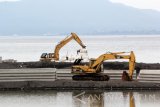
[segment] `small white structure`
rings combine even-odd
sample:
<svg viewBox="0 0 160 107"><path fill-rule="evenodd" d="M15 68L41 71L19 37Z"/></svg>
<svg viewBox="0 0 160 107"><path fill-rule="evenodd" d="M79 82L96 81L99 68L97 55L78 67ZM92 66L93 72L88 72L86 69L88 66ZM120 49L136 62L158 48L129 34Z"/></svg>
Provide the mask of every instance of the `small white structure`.
<svg viewBox="0 0 160 107"><path fill-rule="evenodd" d="M0 55L0 63L2 63L2 57Z"/></svg>
<svg viewBox="0 0 160 107"><path fill-rule="evenodd" d="M88 62L89 60L88 51L85 49L79 49L78 51L77 49L77 54L76 59L83 59L84 62Z"/></svg>
<svg viewBox="0 0 160 107"><path fill-rule="evenodd" d="M12 63L17 62L17 60L11 59L6 59L2 61L5 62L11 62Z"/></svg>
<svg viewBox="0 0 160 107"><path fill-rule="evenodd" d="M68 54L67 52L67 56L64 56L60 58L60 62L73 62L77 59L83 59L83 62L88 62L89 60L88 51L85 49L79 49L78 51L77 49L77 54L75 55L70 54L72 55L68 55Z"/></svg>

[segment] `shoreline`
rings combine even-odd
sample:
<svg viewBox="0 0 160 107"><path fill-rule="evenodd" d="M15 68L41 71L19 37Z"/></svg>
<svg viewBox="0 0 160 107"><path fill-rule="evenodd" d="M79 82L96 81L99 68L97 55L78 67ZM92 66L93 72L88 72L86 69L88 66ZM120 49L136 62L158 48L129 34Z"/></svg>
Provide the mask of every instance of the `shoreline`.
<svg viewBox="0 0 160 107"><path fill-rule="evenodd" d="M62 79L64 80L48 81L26 81L8 82L0 82L0 91L6 91L19 90L24 91L41 90L102 90L119 91L124 91L131 90L136 91L147 90L145 91L154 90L160 90L160 83L147 83L134 81L130 82L118 80L102 81L76 81L68 80Z"/></svg>
<svg viewBox="0 0 160 107"><path fill-rule="evenodd" d="M139 90L137 91L145 90L149 91L150 90L160 90L160 83L149 82L129 81L123 81L119 79L117 80L111 79L113 80L105 81L74 81L70 79L61 79L51 80L53 79L45 81L43 80L37 81L39 80L32 81L28 80L22 81L0 81L0 91L4 91L21 90L27 91L30 90L108 90L113 91L113 90L117 91L134 90ZM9 70L10 69L20 69L15 72L18 72L23 73L23 70L19 70L21 69L25 69L29 68L34 69L30 71L30 73L34 73L34 70L36 70L36 68L54 68L61 69L65 71L66 68L70 68L73 64L74 63L62 62L64 63L53 62L49 63L39 62L18 62L14 63L2 63L0 64L0 68L3 72L3 69ZM104 62L104 69L121 70L129 69L128 68L128 63L126 62ZM160 64L152 64L138 63L135 65L141 67L141 69L152 69L159 70L160 68ZM7 71L12 73L11 76L13 76L14 72L9 71ZM42 69L43 72L46 72L45 69ZM52 75L54 74L50 74L48 75Z"/></svg>
<svg viewBox="0 0 160 107"><path fill-rule="evenodd" d="M61 69L68 68L70 69L73 64L74 63L68 62L42 62L38 61L36 62L13 62L15 63L10 62L6 62L0 63L0 69L16 69L31 68L54 68ZM104 62L103 65L104 65L104 69L115 70L127 70L128 68L128 62ZM136 63L136 67L140 67L141 69L156 70L160 70L160 63ZM88 64L86 63L81 63L84 64Z"/></svg>

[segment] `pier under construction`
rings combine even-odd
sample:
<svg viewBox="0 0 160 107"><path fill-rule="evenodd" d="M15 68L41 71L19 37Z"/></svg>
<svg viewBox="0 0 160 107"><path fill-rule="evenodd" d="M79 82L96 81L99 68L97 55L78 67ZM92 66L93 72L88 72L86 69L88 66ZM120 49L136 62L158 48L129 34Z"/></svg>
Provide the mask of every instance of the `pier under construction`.
<svg viewBox="0 0 160 107"><path fill-rule="evenodd" d="M160 88L160 75L159 70L142 70L141 73L140 77L137 81L135 77L135 72L133 75L133 81L122 81L121 78L121 70L106 70L103 72L110 76L110 80L108 81L76 81L72 80L72 74L70 73L70 69L65 69L45 68L37 68L31 69L33 68L28 68L26 69L0 69L0 90L54 90L76 90L87 89L95 90L99 89L106 90L159 90Z"/></svg>

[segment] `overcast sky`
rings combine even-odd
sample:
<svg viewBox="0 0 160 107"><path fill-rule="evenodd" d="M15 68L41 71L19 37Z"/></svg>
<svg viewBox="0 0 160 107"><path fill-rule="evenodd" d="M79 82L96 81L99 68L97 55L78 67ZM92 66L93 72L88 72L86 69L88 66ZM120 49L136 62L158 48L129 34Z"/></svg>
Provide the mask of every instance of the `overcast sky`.
<svg viewBox="0 0 160 107"><path fill-rule="evenodd" d="M120 3L130 6L142 9L151 9L160 11L160 0L109 0L115 3ZM0 0L1 4L3 2L18 2L23 0Z"/></svg>
<svg viewBox="0 0 160 107"><path fill-rule="evenodd" d="M152 9L160 11L160 0L109 0L116 3L120 3L130 6L142 9Z"/></svg>
<svg viewBox="0 0 160 107"><path fill-rule="evenodd" d="M0 2L17 2L21 0L19 0L0 0Z"/></svg>

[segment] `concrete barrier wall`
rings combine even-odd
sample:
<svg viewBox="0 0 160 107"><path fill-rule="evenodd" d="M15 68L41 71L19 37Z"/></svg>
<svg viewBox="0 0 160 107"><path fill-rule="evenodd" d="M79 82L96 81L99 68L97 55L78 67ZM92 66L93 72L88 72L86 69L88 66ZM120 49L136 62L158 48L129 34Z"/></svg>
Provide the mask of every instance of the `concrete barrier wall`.
<svg viewBox="0 0 160 107"><path fill-rule="evenodd" d="M38 68L36 69L0 69L0 81L54 81L56 78L56 69L50 68Z"/></svg>
<svg viewBox="0 0 160 107"><path fill-rule="evenodd" d="M3 81L55 81L57 79L72 79L73 74L71 74L71 70L69 69L64 69L46 68L34 68L32 69L0 69L0 82ZM140 82L149 82L160 83L160 70L142 70L140 74L140 76L138 80ZM110 79L121 79L122 74L123 70L105 70L104 73L110 76ZM136 79L135 73L134 72L133 79Z"/></svg>
<svg viewBox="0 0 160 107"><path fill-rule="evenodd" d="M160 70L141 70L139 78L137 81L142 82L149 82L160 83ZM58 69L56 70L57 74L56 72L57 76L57 79L72 79L73 74L69 73L72 71L69 69ZM110 76L110 79L121 79L123 71L124 70L105 70L104 73ZM135 81L136 79L136 75L134 71L133 78Z"/></svg>

